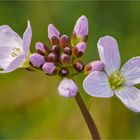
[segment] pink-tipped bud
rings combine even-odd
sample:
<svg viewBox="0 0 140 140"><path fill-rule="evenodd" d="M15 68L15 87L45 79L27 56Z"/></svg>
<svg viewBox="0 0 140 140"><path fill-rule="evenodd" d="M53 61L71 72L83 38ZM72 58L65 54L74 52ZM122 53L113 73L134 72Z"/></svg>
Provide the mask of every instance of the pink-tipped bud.
<svg viewBox="0 0 140 140"><path fill-rule="evenodd" d="M83 71L84 67L84 64L80 61L78 59L77 63L76 61L74 65L73 65L76 71L79 72Z"/></svg>
<svg viewBox="0 0 140 140"><path fill-rule="evenodd" d="M56 54L60 54L60 47L56 45L53 45L51 49L52 52Z"/></svg>
<svg viewBox="0 0 140 140"><path fill-rule="evenodd" d="M48 27L48 37L52 45L59 44L60 33L53 24L49 24Z"/></svg>
<svg viewBox="0 0 140 140"><path fill-rule="evenodd" d="M88 74L94 71L102 71L104 67L104 63L101 61L97 60L95 61L94 61L90 63L85 66L85 73Z"/></svg>
<svg viewBox="0 0 140 140"><path fill-rule="evenodd" d="M41 54L42 55L48 55L50 53L50 49L42 43L41 42L37 42L35 45L35 46L37 53Z"/></svg>
<svg viewBox="0 0 140 140"><path fill-rule="evenodd" d="M59 58L59 55L58 55L54 53L50 53L47 58L47 61L50 62L58 62Z"/></svg>
<svg viewBox="0 0 140 140"><path fill-rule="evenodd" d="M77 21L74 27L74 33L77 35L75 36L79 36L84 37L88 35L88 20L86 16L82 15Z"/></svg>
<svg viewBox="0 0 140 140"><path fill-rule="evenodd" d="M42 68L45 74L51 75L56 74L57 70L57 69L54 63L50 62L46 62L43 66Z"/></svg>
<svg viewBox="0 0 140 140"><path fill-rule="evenodd" d="M70 56L71 56L72 52L71 48L67 47L64 48L64 53Z"/></svg>
<svg viewBox="0 0 140 140"><path fill-rule="evenodd" d="M29 59L31 66L35 67L36 68L41 68L42 66L45 62L44 57L41 55L37 53L34 53L30 55Z"/></svg>
<svg viewBox="0 0 140 140"><path fill-rule="evenodd" d="M70 56L66 54L62 54L60 58L61 65L62 64L66 65L64 64L70 64Z"/></svg>
<svg viewBox="0 0 140 140"><path fill-rule="evenodd" d="M59 42L60 46L64 48L70 45L70 41L68 36L66 35L62 35L60 38Z"/></svg>
<svg viewBox="0 0 140 140"><path fill-rule="evenodd" d="M72 50L72 54L77 57L81 57L84 53L86 49L86 43L84 42L79 42Z"/></svg>
<svg viewBox="0 0 140 140"><path fill-rule="evenodd" d="M62 77L65 77L69 75L69 70L64 67L59 71L59 75Z"/></svg>
<svg viewBox="0 0 140 140"><path fill-rule="evenodd" d="M78 90L77 86L73 80L66 78L64 78L61 82L58 88L59 93L61 96L68 97L68 98L71 97L75 96Z"/></svg>

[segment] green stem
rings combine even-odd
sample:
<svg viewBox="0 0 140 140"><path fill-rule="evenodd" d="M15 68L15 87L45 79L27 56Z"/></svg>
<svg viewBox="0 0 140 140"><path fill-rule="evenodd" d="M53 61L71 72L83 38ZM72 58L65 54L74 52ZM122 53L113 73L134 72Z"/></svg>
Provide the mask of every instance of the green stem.
<svg viewBox="0 0 140 140"><path fill-rule="evenodd" d="M81 111L86 122L90 132L93 140L100 140L100 136L97 128L94 121L91 116L87 109L87 108L84 103L79 93L79 91L75 97L77 103Z"/></svg>

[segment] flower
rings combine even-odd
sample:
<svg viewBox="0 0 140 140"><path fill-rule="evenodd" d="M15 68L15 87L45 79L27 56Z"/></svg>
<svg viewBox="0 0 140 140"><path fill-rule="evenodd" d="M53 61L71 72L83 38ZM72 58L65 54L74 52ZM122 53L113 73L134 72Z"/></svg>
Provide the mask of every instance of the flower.
<svg viewBox="0 0 140 140"><path fill-rule="evenodd" d="M71 97L75 96L78 90L78 89L75 83L72 79L64 78L61 82L58 88L58 90L60 95L66 97Z"/></svg>
<svg viewBox="0 0 140 140"><path fill-rule="evenodd" d="M138 112L140 112L140 90L133 86L136 84L140 83L140 56L131 58L120 68L121 63L120 56L117 43L115 39L113 37L109 36L105 36L105 37L100 38L97 45L98 45L98 49L101 61L104 63L104 71L106 72L100 71L94 71L88 75L85 79L83 83L83 86L85 90L89 95L97 97L110 97L114 95L115 94L122 102L127 107L133 111Z"/></svg>
<svg viewBox="0 0 140 140"><path fill-rule="evenodd" d="M4 25L0 26L0 70L1 68L0 73L7 73L13 71L18 68L21 67L27 67L23 65L26 60L28 56L30 44L32 36L32 31L29 20L28 23L28 24L26 29L23 35L23 39L7 25Z"/></svg>

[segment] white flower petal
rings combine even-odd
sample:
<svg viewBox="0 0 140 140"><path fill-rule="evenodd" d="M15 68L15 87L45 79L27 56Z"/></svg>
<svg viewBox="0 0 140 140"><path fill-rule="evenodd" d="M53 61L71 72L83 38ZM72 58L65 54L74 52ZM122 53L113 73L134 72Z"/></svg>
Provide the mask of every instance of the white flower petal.
<svg viewBox="0 0 140 140"><path fill-rule="evenodd" d="M121 74L123 75L125 83L123 84L128 85L134 85L140 83L140 56L136 57L134 57L130 59L122 66L121 70Z"/></svg>
<svg viewBox="0 0 140 140"><path fill-rule="evenodd" d="M0 27L0 47L7 47L14 48L18 48L22 49L22 40L20 36L15 32L7 25L3 25L1 26Z"/></svg>
<svg viewBox="0 0 140 140"><path fill-rule="evenodd" d="M32 31L29 20L28 23L28 24L26 29L23 35L23 50L25 55L27 55L27 54L29 51L31 41L32 35Z"/></svg>
<svg viewBox="0 0 140 140"><path fill-rule="evenodd" d="M110 97L114 95L114 93L109 84L107 75L106 74L106 73L99 71L95 71L91 73L85 78L85 79L83 83L83 87L88 94L92 96L99 97Z"/></svg>
<svg viewBox="0 0 140 140"><path fill-rule="evenodd" d="M109 36L105 36L105 37L100 38L97 45L98 45L98 49L101 61L104 62L105 66L105 70L107 73L109 75L116 71L117 70L119 70L120 66L120 56L118 48L118 45L116 41L113 37Z"/></svg>
<svg viewBox="0 0 140 140"><path fill-rule="evenodd" d="M12 53L13 48L7 47L0 47L0 60L6 59L7 58L11 58L12 57L11 53Z"/></svg>
<svg viewBox="0 0 140 140"><path fill-rule="evenodd" d="M6 47L0 47L0 69L5 69L13 59L12 54L11 56L12 50L14 48Z"/></svg>
<svg viewBox="0 0 140 140"><path fill-rule="evenodd" d="M140 90L133 86L125 86L119 89L115 90L115 94L122 102L125 106L133 111L138 112L140 112Z"/></svg>
<svg viewBox="0 0 140 140"><path fill-rule="evenodd" d="M22 54L18 56L12 61L11 61L7 68L4 70L4 73L6 73L16 70L18 68L24 63L25 59L25 55L23 54Z"/></svg>

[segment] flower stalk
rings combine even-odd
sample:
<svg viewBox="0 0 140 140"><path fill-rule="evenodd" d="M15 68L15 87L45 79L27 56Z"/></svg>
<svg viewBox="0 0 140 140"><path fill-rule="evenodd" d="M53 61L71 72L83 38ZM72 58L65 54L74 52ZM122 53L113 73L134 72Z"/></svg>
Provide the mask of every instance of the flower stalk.
<svg viewBox="0 0 140 140"><path fill-rule="evenodd" d="M75 97L75 99L81 111L86 122L88 127L93 140L100 140L100 138L101 140L100 135L97 128L95 123L87 109L87 108L84 103L81 97L79 92L78 91Z"/></svg>

